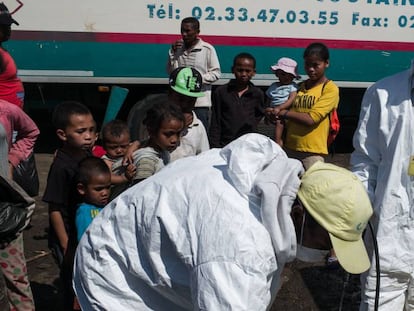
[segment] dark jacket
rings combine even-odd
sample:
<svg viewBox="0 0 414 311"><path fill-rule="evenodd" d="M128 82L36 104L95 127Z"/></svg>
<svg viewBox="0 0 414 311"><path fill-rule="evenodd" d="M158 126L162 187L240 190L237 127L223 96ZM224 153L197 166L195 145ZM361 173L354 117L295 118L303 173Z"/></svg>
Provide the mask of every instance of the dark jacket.
<svg viewBox="0 0 414 311"><path fill-rule="evenodd" d="M218 87L212 94L212 114L209 134L210 144L211 148L220 148L237 138L247 133L256 132L257 125L264 115L264 108L265 104L263 91L249 82L249 89L239 97L236 86L236 81L233 79L226 84Z"/></svg>

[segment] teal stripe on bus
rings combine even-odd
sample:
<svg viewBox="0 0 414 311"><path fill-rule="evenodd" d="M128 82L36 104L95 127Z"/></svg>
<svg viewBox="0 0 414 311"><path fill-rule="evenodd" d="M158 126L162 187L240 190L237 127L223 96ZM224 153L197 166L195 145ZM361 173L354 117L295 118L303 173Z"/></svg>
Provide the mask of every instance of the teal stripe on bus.
<svg viewBox="0 0 414 311"><path fill-rule="evenodd" d="M166 70L167 55L170 44L146 44L124 43L91 42L32 41L28 40L22 41L12 40L4 45L15 58L18 68L26 70L80 70L93 71L95 77L136 77L159 78L167 77ZM331 80L358 82L373 82L381 78L409 67L411 61L414 57L414 51L397 51L363 50L331 48L331 64L327 74ZM276 62L278 58L285 56L297 60L300 74L304 74L302 56L303 48L256 46L231 46L217 45L216 49L220 60L222 71L227 73L231 72L232 62L235 55L241 52L247 52L253 54L257 60L257 74L271 74L269 66Z"/></svg>

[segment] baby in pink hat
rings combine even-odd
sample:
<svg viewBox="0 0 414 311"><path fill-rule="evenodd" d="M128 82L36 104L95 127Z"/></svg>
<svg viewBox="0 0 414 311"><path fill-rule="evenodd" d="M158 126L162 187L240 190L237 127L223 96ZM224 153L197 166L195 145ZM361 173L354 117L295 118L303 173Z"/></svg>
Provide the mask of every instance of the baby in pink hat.
<svg viewBox="0 0 414 311"><path fill-rule="evenodd" d="M297 72L297 62L292 59L285 57L278 59L278 62L270 67L272 71L278 79L278 81L271 84L266 92L268 98L269 106L265 111L268 120L271 120L275 125L275 141L281 146L283 146L282 136L284 128L284 120L273 118L283 109L289 109L295 98L299 86L293 81L296 79L301 79Z"/></svg>

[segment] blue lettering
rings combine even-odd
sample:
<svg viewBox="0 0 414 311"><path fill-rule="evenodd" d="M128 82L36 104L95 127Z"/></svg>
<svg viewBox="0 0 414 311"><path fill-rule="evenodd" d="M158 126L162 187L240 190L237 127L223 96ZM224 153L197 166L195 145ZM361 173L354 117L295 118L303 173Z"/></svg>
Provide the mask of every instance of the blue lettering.
<svg viewBox="0 0 414 311"><path fill-rule="evenodd" d="M164 8L162 7L165 5L161 5L161 7L157 10L157 14L156 12L158 18L162 19L165 18L166 14L166 12Z"/></svg>
<svg viewBox="0 0 414 311"><path fill-rule="evenodd" d="M359 20L359 12L354 12L352 15L352 25L356 25Z"/></svg>
<svg viewBox="0 0 414 311"><path fill-rule="evenodd" d="M149 10L149 18L154 18L154 14L155 6L154 4L148 4L147 7Z"/></svg>
<svg viewBox="0 0 414 311"><path fill-rule="evenodd" d="M173 4L171 3L169 3L168 8L168 18L171 19L173 18Z"/></svg>

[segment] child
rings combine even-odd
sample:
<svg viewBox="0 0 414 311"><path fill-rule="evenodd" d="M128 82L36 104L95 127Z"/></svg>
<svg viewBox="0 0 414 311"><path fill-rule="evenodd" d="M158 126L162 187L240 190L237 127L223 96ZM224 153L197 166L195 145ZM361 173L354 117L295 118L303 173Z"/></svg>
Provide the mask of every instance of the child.
<svg viewBox="0 0 414 311"><path fill-rule="evenodd" d="M281 109L278 114L279 119L286 120L286 136L285 149L289 156L301 160L307 170L311 165L317 161L324 161L325 157L328 153L327 144L327 140L329 129L329 115L332 110L338 106L339 100L339 89L333 82L326 77L325 71L329 66L329 49L322 43L311 43L305 50L304 57L305 70L309 77L307 80L301 83L295 99L290 109Z"/></svg>
<svg viewBox="0 0 414 311"><path fill-rule="evenodd" d="M297 63L292 59L284 57L279 59L277 63L270 67L273 72L280 81L275 82L270 85L266 92L267 97L270 99L270 107L265 110L267 116L272 120L272 115L277 115L281 109L289 109L293 102L297 92L298 87L296 83L293 82L295 78L300 78L297 72ZM275 120L275 141L281 146L283 146L283 142L282 137L284 128L284 124L282 120Z"/></svg>
<svg viewBox="0 0 414 311"><path fill-rule="evenodd" d="M103 147L107 153L102 158L110 170L111 172L111 183L113 186L111 190L111 200L127 188L135 175L136 171L136 167L132 164L124 165L114 165L118 160L123 159L129 147L131 147L130 136L129 129L127 123L121 120L113 120L104 125L102 132L102 137ZM138 148L135 148L131 151L135 151Z"/></svg>
<svg viewBox="0 0 414 311"><path fill-rule="evenodd" d="M240 53L234 59L232 69L235 79L230 80L227 84L217 87L212 96L212 115L209 134L211 148L220 148L237 138L247 133L255 132L258 124L264 114L264 95L260 88L254 86L250 81L256 73L255 67L257 62L252 55L247 53Z"/></svg>
<svg viewBox="0 0 414 311"><path fill-rule="evenodd" d="M196 99L204 96L204 92L201 92L202 86L202 76L196 69L188 67L179 67L170 74L169 82L170 86L168 98L172 102L178 105L181 109L185 117L186 122L182 137L181 137L179 146L171 153L171 161L174 161L178 159L199 154L210 149L206 130L203 124L198 118L194 111ZM187 83L187 81L191 81L194 83Z"/></svg>
<svg viewBox="0 0 414 311"><path fill-rule="evenodd" d="M149 96L136 103L130 111L128 117L128 125L130 129L130 134L133 139L145 140L149 136L143 124L143 120L148 109L157 103L169 101L179 106L182 110L186 117L186 128L185 132L180 140L180 144L175 151L171 153L171 161L188 156L194 156L210 149L206 130L203 124L197 117L193 110L197 99L206 95L202 92L203 78L200 72L193 68L189 67L179 67L171 72L169 79L169 87L168 94L157 94Z"/></svg>
<svg viewBox="0 0 414 311"><path fill-rule="evenodd" d="M57 151L49 171L46 188L43 199L48 204L49 210L49 245L60 268L64 296L65 310L73 310L74 295L71 284L72 277L73 258L77 243L75 223L75 213L77 204L80 202L76 189L77 176L78 170L78 163L84 158L90 155L96 138L96 125L93 117L88 108L79 102L71 101L60 103L55 109L52 116L52 122L56 129L56 134L63 144Z"/></svg>
<svg viewBox="0 0 414 311"><path fill-rule="evenodd" d="M79 241L87 228L94 218L109 201L111 182L111 173L104 160L96 157L89 157L82 160L79 164L79 176L77 186L77 190L82 198L82 202L78 207L75 220L77 233L77 240Z"/></svg>
<svg viewBox="0 0 414 311"><path fill-rule="evenodd" d="M149 138L147 141L143 142L141 148L134 152L133 156L136 169L136 174L134 178L134 184L153 175L170 162L170 152L174 151L178 146L185 122L184 116L181 110L177 105L168 102L166 103L159 103L150 108L147 113L144 123L148 130Z"/></svg>
<svg viewBox="0 0 414 311"><path fill-rule="evenodd" d="M339 89L333 82L326 77L325 72L329 65L329 49L322 43L316 42L311 44L305 49L303 57L304 57L305 70L309 78L300 85L297 95L290 109L291 110L283 109L279 111L278 117L283 120L288 120L286 123L286 138L285 149L289 157L301 160L305 170L309 169L315 162L320 161L325 162L325 157L328 153L327 145L327 141L329 129L329 115L332 110L338 107L339 99ZM332 249L326 263L328 267L339 267L335 253Z"/></svg>

